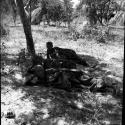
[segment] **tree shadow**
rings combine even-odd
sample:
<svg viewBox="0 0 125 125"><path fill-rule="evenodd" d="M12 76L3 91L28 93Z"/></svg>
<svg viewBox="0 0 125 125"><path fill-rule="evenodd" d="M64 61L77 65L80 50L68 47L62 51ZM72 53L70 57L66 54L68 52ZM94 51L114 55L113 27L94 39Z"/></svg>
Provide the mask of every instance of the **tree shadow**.
<svg viewBox="0 0 125 125"><path fill-rule="evenodd" d="M89 95L93 94L94 93L89 93L88 90L83 90L82 93L82 99L84 100L81 104L79 101L81 94L80 92L68 92L63 90L50 87L40 86L24 86L24 83L23 78L20 77L20 79L16 77L15 78L15 74L20 74L21 76L21 71L13 70L15 71L11 74L6 76L9 77L11 79L11 83L8 81L8 84L10 87L11 85L14 90L18 90L21 89L25 94L24 96L20 98L22 101L26 99L30 99L30 100L33 104L35 108L35 109L32 110L33 114L33 118L32 119L38 122L38 118L39 118L39 122L44 124L51 125L55 123L52 123L52 119L56 119L65 117L67 121L70 119L70 121L75 121L74 125L75 124L77 124L77 122L87 123L90 119L92 119L95 112L93 109L94 108L92 104L88 104L84 102L89 100L88 94ZM105 70L104 68L108 68L108 64L104 63L99 63L99 62L95 57L84 55L79 55L83 58L87 60L90 65L92 65L96 64L98 66L93 69L90 70L90 68L84 68L83 66L77 67L79 68L88 71L88 74L93 77L107 77L110 75L112 75L112 72L110 71ZM16 66L16 59L6 57L7 62L6 65L15 66ZM121 83L113 77L112 79L107 79L110 81L106 81L110 84L113 82L118 83L116 84L121 84ZM2 84L7 83L7 81L6 81ZM121 116L120 114L118 117ZM111 116L110 113L109 116ZM47 122L50 121L50 123ZM120 119L119 117L118 120ZM83 105L84 103L84 107Z"/></svg>
<svg viewBox="0 0 125 125"><path fill-rule="evenodd" d="M91 75L92 74L95 74L95 77L99 77L100 75L100 77L103 76L101 77L105 76L105 77L109 75L111 75L115 77L117 77L117 74L115 73L114 72L111 68L112 65L101 61L100 60L95 58L95 57L87 55L79 55L79 56L87 61L90 65L91 66L96 65L93 70L90 70ZM115 65L114 69L116 67L117 69L117 65ZM119 77L121 76L118 77L123 78L123 76ZM89 68L88 69L89 71ZM116 71L117 73L117 70Z"/></svg>
<svg viewBox="0 0 125 125"><path fill-rule="evenodd" d="M123 86L121 86L123 81L122 80L123 77L121 76L120 78L110 70L109 69L109 64L101 62L100 64L99 60L92 56L86 55L78 55L82 58L86 60L89 64L89 65L93 67L94 66L95 66L94 68L90 68L90 67L87 68L81 65L77 65L77 69L87 72L87 74L91 77L97 78L99 77L103 79L104 77L106 80L107 84L112 85L114 84L119 86L121 87ZM20 75L20 78L16 78L15 76L11 78L15 81L13 82L19 82L19 83L21 82L21 78L23 78L23 76L24 72L22 72L21 67L17 66L17 55L5 55L7 56L3 57L5 61L4 60L5 64L3 65L10 67L10 73L18 76ZM13 73L17 72L16 73L16 74Z"/></svg>

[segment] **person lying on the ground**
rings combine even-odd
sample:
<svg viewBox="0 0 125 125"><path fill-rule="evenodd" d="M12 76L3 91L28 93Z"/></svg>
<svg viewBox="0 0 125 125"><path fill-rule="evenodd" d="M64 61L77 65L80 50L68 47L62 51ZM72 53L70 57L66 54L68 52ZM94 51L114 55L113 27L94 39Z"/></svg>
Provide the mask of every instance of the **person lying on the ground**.
<svg viewBox="0 0 125 125"><path fill-rule="evenodd" d="M76 64L70 61L62 60L63 61L57 60L52 60L48 59L50 60L47 59L43 60L39 60L35 59L33 62L32 66L28 68L26 76L27 79L25 84L28 85L32 84L32 86L34 82L37 81L36 83L39 81L47 81L46 78L47 74L48 75L54 74L52 70L51 69L59 70L57 69L62 68L64 68L68 70L74 68L72 69L76 69Z"/></svg>
<svg viewBox="0 0 125 125"><path fill-rule="evenodd" d="M68 88L72 87L76 84L79 84L75 87L77 87L81 88L80 85L85 83L85 86L87 86L87 83L89 87L89 83L87 81L90 79L84 80L80 80L80 76L82 75L82 71L80 71L76 69L60 68L56 69L58 68L52 68L44 69L43 65L35 65L28 69L26 77L27 79L25 83L25 85L33 86L36 85L43 85L47 86L49 85L59 88Z"/></svg>
<svg viewBox="0 0 125 125"><path fill-rule="evenodd" d="M66 84L68 85L77 87L81 88L81 85L88 86L92 85L91 84L91 78L89 79L90 78L83 80L82 81L81 76L84 75L82 71L76 69L76 64L71 61L67 60L52 60L48 59L44 60L41 56L41 58L36 56L34 62L33 60L33 65L29 68L27 72L29 74L25 77L29 78L26 81L25 85L40 85L44 84L45 86L48 85L52 85L52 84L57 87L57 86L59 87L63 86L63 88ZM58 85L56 84L57 82L58 84ZM29 76L31 77L28 77Z"/></svg>
<svg viewBox="0 0 125 125"><path fill-rule="evenodd" d="M30 85L33 86L31 85L41 84L41 85L45 83L45 71L43 65L35 65L33 66L28 69L26 75L25 73L26 78L25 85Z"/></svg>
<svg viewBox="0 0 125 125"><path fill-rule="evenodd" d="M49 41L49 42L46 43L47 51L47 59L63 59L70 60L76 63L77 64L83 65L84 66L89 67L89 65L86 61L86 60L83 59L78 56L74 50L68 49L64 48L66 49L62 48L56 47L53 47L53 43Z"/></svg>
<svg viewBox="0 0 125 125"><path fill-rule="evenodd" d="M92 78L88 76L87 79L83 79L82 76L85 75L83 71L75 69L60 68L58 69L52 68L50 69L46 69L47 74L48 74L52 75L58 73L56 74L61 73L63 73L64 78L66 76L67 76L69 81L71 82L75 82L74 83L79 85L82 84L85 86L90 86L93 84L88 82L92 80Z"/></svg>
<svg viewBox="0 0 125 125"><path fill-rule="evenodd" d="M86 78L88 79L82 79L82 76L87 75L84 72L76 69L60 68L59 69L53 68L49 68L45 70L43 66L41 65L36 65L28 69L27 73L28 73L26 77L27 77L27 79L25 83L25 85L31 86L38 85L51 86L55 88L58 88L63 89L67 91L71 91L73 87L74 89L78 88L81 92L82 89L87 89L91 91L89 92L97 92L106 93L108 91L114 90L113 91L114 94L115 90L113 86L108 85L104 82L99 82L101 83L95 82L94 83L94 79L91 77ZM46 73L46 77L45 75Z"/></svg>
<svg viewBox="0 0 125 125"><path fill-rule="evenodd" d="M69 60L68 61L66 60L61 60L55 59L53 60L49 59L45 59L44 62L44 67L45 69L54 68L59 69L57 68L62 68L73 69L71 68L76 69L76 63L73 62Z"/></svg>
<svg viewBox="0 0 125 125"><path fill-rule="evenodd" d="M45 70L47 69L54 68L56 69L61 68L65 68L69 69L74 68L76 69L76 64L71 61L61 60L57 60L43 59L42 56L35 55L32 61L32 65L28 68L27 73L26 79L27 77L26 83L27 85L31 83L32 85L32 82L37 81L40 81L44 78L40 78L44 75L42 73L44 72L45 79L43 80L47 81L45 80L46 78L46 74ZM38 80L37 79L38 77Z"/></svg>

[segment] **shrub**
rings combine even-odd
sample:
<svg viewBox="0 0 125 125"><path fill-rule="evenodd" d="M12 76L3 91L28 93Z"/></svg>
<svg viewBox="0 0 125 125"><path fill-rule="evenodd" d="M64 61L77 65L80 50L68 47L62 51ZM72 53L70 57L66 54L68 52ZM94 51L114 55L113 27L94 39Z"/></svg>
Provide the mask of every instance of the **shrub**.
<svg viewBox="0 0 125 125"><path fill-rule="evenodd" d="M108 27L95 27L87 26L82 30L81 34L81 38L85 38L91 40L93 39L99 42L100 43L106 43L106 41L110 41L114 40L114 36L116 35L114 35L110 32L110 28Z"/></svg>

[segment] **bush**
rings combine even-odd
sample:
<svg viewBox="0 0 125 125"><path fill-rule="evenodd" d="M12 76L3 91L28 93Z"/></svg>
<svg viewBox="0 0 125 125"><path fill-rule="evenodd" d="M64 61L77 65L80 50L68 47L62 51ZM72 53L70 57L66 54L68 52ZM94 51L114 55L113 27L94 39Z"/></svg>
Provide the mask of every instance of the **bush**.
<svg viewBox="0 0 125 125"><path fill-rule="evenodd" d="M95 37L92 36L96 36L98 33L96 32L98 31L89 26L88 26L84 27L84 28L81 33L81 38L85 38L89 40L91 40Z"/></svg>
<svg viewBox="0 0 125 125"><path fill-rule="evenodd" d="M106 41L110 41L114 40L114 36L110 31L109 27L95 27L87 26L82 30L81 34L81 38L85 38L91 40L93 39L99 42L100 43L106 43Z"/></svg>

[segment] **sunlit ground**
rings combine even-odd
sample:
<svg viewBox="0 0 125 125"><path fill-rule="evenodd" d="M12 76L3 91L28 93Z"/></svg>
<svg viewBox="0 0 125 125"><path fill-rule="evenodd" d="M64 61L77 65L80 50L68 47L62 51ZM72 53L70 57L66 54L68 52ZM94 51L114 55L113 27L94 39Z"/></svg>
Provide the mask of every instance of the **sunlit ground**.
<svg viewBox="0 0 125 125"><path fill-rule="evenodd" d="M2 83L1 98L2 125L7 125L11 122L16 125L20 125L21 122L25 121L34 125L93 125L102 123L106 125L116 124L121 125L122 106L119 99L117 99L110 95L105 95L89 93L88 91L84 92L82 96L80 93L66 93L65 91L61 90L43 87L23 87L24 81L25 83L25 78L22 74L20 69L15 66L14 65L15 69L13 74L7 75L1 79ZM76 41L66 39L62 32L62 29L51 27L44 28L41 26L32 26L34 43L35 43L35 47L37 52L45 52L46 50L45 45L47 41L52 40L55 46L71 48L81 55L90 55L98 59L100 64L105 63L108 65L104 68L107 72L111 72L111 77L113 77L121 82L123 77L123 62L124 58L123 55L124 50L123 41L119 43L117 42L106 44L99 44L93 40L92 41L88 41L84 39L80 39ZM23 32L23 28L21 26L17 27L10 27L10 34L6 43L7 48L6 52L10 54L17 54L21 48L26 47L26 43L25 36ZM17 117L13 120L5 119L5 114L9 109L13 110ZM4 72L8 73L12 67L7 65ZM98 72L97 75L101 75ZM71 103L73 106L72 108Z"/></svg>

